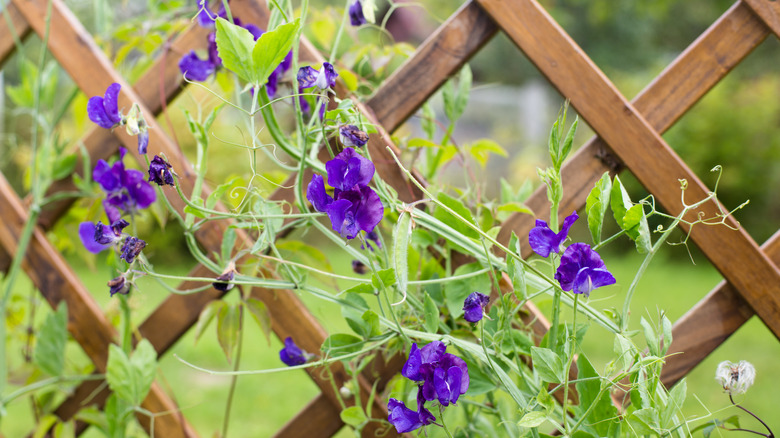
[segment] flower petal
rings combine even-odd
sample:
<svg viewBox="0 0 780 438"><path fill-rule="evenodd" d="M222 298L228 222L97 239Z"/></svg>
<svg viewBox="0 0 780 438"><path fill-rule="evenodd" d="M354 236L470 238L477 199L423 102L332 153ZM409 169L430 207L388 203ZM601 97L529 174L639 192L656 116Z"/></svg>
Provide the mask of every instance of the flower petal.
<svg viewBox="0 0 780 438"><path fill-rule="evenodd" d="M356 220L359 228L367 233L372 232L382 219L384 214L384 208L378 195L369 187L361 187L360 192L362 196L362 200L355 214Z"/></svg>
<svg viewBox="0 0 780 438"><path fill-rule="evenodd" d="M111 117L106 113L104 105L104 98L99 96L94 96L89 99L87 106L87 110L89 119L101 127L106 129L110 129L114 127L115 123Z"/></svg>
<svg viewBox="0 0 780 438"><path fill-rule="evenodd" d="M91 222L82 222L79 226L79 236L85 248L90 252L95 254L100 252L104 250L111 245L103 245L99 243L95 240L96 225Z"/></svg>
<svg viewBox="0 0 780 438"><path fill-rule="evenodd" d="M529 233L529 244L534 252L543 257L549 257L550 253L558 251L557 240L557 235L549 227L545 221L541 220L536 220L536 225Z"/></svg>
<svg viewBox="0 0 780 438"><path fill-rule="evenodd" d="M402 401L392 398L388 402L388 420L396 429L398 433L403 433L410 432L419 428L422 426L422 422L418 413L406 407Z"/></svg>
<svg viewBox="0 0 780 438"><path fill-rule="evenodd" d="M211 59L201 60L195 52L196 51L191 51L181 58L178 65L180 70L185 76L187 79L201 82L207 80L216 70L216 65Z"/></svg>
<svg viewBox="0 0 780 438"><path fill-rule="evenodd" d="M329 205L334 201L332 197L328 195L325 189L323 177L317 174L314 174L307 188L307 198L312 204L315 209L320 212L326 212Z"/></svg>
<svg viewBox="0 0 780 438"><path fill-rule="evenodd" d="M122 86L118 83L112 83L107 89L104 97L103 104L106 114L113 124L118 124L122 121L118 108L118 96Z"/></svg>

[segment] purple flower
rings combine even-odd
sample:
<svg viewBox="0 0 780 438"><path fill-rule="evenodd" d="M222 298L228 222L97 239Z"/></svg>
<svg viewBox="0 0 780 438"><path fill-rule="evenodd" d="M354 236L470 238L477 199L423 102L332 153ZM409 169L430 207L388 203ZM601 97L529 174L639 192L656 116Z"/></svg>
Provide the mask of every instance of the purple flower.
<svg viewBox="0 0 780 438"><path fill-rule="evenodd" d="M214 28L216 19L219 17L226 18L226 11L223 3L220 8L216 13L209 9L206 3L206 0L198 0L198 7L200 8L196 17L198 23L201 27L208 28Z"/></svg>
<svg viewBox="0 0 780 438"><path fill-rule="evenodd" d="M367 134L354 125L345 125L340 128L339 132L341 141L345 146L350 147L361 147L365 145L369 139Z"/></svg>
<svg viewBox="0 0 780 438"><path fill-rule="evenodd" d="M360 0L355 0L355 2L350 6L348 11L350 20L352 26L360 26L367 23L367 21L363 13L363 9Z"/></svg>
<svg viewBox="0 0 780 438"><path fill-rule="evenodd" d="M106 90L104 97L94 96L89 99L87 107L88 117L96 124L106 129L112 129L122 123L122 116L118 109L118 97L121 87L119 83L112 83Z"/></svg>
<svg viewBox="0 0 780 438"><path fill-rule="evenodd" d="M185 76L187 79L201 82L207 80L210 75L214 74L218 65L209 58L205 59L200 59L194 50L193 50L181 58L178 65L180 70Z"/></svg>
<svg viewBox="0 0 780 438"><path fill-rule="evenodd" d="M110 297L117 293L125 295L129 293L130 289L130 283L126 281L125 275L121 275L113 279L108 282L107 285L110 289Z"/></svg>
<svg viewBox="0 0 780 438"><path fill-rule="evenodd" d="M234 283L227 283L234 280L236 271L235 270L235 265L232 261L221 275L216 278L217 282L212 283L213 287L219 291L226 292L230 290L234 287Z"/></svg>
<svg viewBox="0 0 780 438"><path fill-rule="evenodd" d="M174 186L174 179L171 170L172 166L165 160L159 156L155 155L150 164L148 171L148 182L154 182L160 186L167 185Z"/></svg>
<svg viewBox="0 0 780 438"><path fill-rule="evenodd" d="M299 89L304 89L317 86L318 89L324 90L334 86L336 78L338 75L335 71L333 65L327 62L324 62L321 69L317 70L309 66L300 68L298 72L297 77L299 84Z"/></svg>
<svg viewBox="0 0 780 438"><path fill-rule="evenodd" d="M616 282L615 278L606 268L598 253L593 250L588 244L582 243L574 243L566 249L561 259L561 263L555 275L555 279L560 283L562 289L566 291L571 291L577 294L584 294L587 298L591 291L599 287L610 285Z"/></svg>
<svg viewBox="0 0 780 438"><path fill-rule="evenodd" d="M438 399L443 406L456 402L458 398L468 390L469 382L468 368L465 362L456 356L445 352L446 347L442 341L433 341L420 350L414 342L407 361L402 369L402 375L414 381L422 382L421 393L424 400L431 400ZM456 367L457 371L452 369Z"/></svg>
<svg viewBox="0 0 780 438"><path fill-rule="evenodd" d="M79 236L85 248L90 252L95 254L100 252L109 247L110 245L98 243L95 239L96 231L96 224L91 222L82 222L79 227Z"/></svg>
<svg viewBox="0 0 780 438"><path fill-rule="evenodd" d="M470 322L475 323L481 320L483 316L483 310L489 302L489 298L488 296L478 292L473 292L465 299L463 308L464 312L464 319Z"/></svg>
<svg viewBox="0 0 780 438"><path fill-rule="evenodd" d="M289 366L293 366L305 364L307 362L306 353L297 346L294 342L291 337L287 337L284 342L285 346L279 353L281 361Z"/></svg>
<svg viewBox="0 0 780 438"><path fill-rule="evenodd" d="M421 395L421 390L418 390L418 395L417 399L418 405L418 411L412 410L406 407L404 403L391 397L388 402L388 420L396 429L398 433L404 433L412 431L429 424L433 423L436 419L428 410L423 407L425 400Z"/></svg>
<svg viewBox="0 0 780 438"><path fill-rule="evenodd" d="M120 159L111 166L104 160L98 160L93 173L93 178L107 194L104 204L109 215L112 208L118 208L126 212L133 212L139 209L146 208L156 200L156 193L150 184L144 180L144 174L138 170L130 169L125 169L122 160L126 152L125 148L120 148Z"/></svg>
<svg viewBox="0 0 780 438"><path fill-rule="evenodd" d="M135 259L140 253L147 244L142 240L132 236L128 236L125 241L122 247L121 252L120 258L126 261L127 263L132 264Z"/></svg>
<svg viewBox="0 0 780 438"><path fill-rule="evenodd" d="M109 226L105 225L100 222L96 224L91 222L82 222L79 227L79 236L83 244L88 251L94 253L98 253L106 249L120 241L122 236L122 231L129 223L123 219L117 219Z"/></svg>
<svg viewBox="0 0 780 438"><path fill-rule="evenodd" d="M551 252L560 253L560 247L567 237L572 224L579 218L575 210L572 214L565 218L561 231L557 234L549 228L548 224L542 220L536 220L536 225L529 233L529 243L534 252L545 258L549 256Z"/></svg>
<svg viewBox="0 0 780 438"><path fill-rule="evenodd" d="M328 214L333 230L350 239L355 238L361 229L370 234L381 220L384 214L384 208L378 195L368 185L375 171L373 163L356 153L354 149L347 148L334 159L327 162L326 167L329 185L334 186L334 197L330 196L325 189L323 176L315 174L307 187L307 198L316 210Z"/></svg>

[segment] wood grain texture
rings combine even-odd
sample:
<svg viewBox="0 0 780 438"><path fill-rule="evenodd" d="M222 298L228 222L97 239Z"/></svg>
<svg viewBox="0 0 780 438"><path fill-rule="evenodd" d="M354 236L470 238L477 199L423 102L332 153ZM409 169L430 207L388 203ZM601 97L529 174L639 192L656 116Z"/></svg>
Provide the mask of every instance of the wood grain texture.
<svg viewBox="0 0 780 438"><path fill-rule="evenodd" d="M333 436L344 426L339 417L340 409L332 404L324 395L319 394L295 416L288 421L284 426L273 435L276 438L298 438L302 437L313 438L324 438Z"/></svg>
<svg viewBox="0 0 780 438"><path fill-rule="evenodd" d="M425 102L453 73L457 71L494 36L498 29L492 19L473 1L468 1L419 46L413 55L389 77L366 103L373 111L377 120L388 132L393 132Z"/></svg>
<svg viewBox="0 0 780 438"><path fill-rule="evenodd" d="M730 284L724 281L717 286L673 325L673 341L669 350L670 354L663 369L662 380L667 387L671 387L702 361L755 314L753 310L748 304L734 289ZM778 231L761 247L777 266L780 266L780 231Z"/></svg>
<svg viewBox="0 0 780 438"><path fill-rule="evenodd" d="M633 99L634 106L659 133L665 132L735 66L765 39L769 31L742 1L736 3L687 48L654 80ZM589 191L604 172L615 173L625 167L600 137L593 137L568 160L562 169L562 179L564 186L564 197L559 211L562 219L573 211L583 207ZM513 231L519 236L527 236L534 225L534 217L524 214L514 214L505 221L498 236L498 241L507 244ZM527 203L538 218L549 220L549 204L545 190L542 186L532 194ZM531 256L532 251L528 245L522 245L523 257Z"/></svg>
<svg viewBox="0 0 780 438"><path fill-rule="evenodd" d="M584 53L537 3L531 0L516 1L511 3L494 0L478 0L481 4L563 95L568 97L578 112L631 170L662 206L673 215L682 209L678 179L686 179L689 183L685 196L689 203L705 198L710 191L690 170L643 117L617 90ZM698 226L691 229L691 236L712 263L749 303L776 336L780 337L780 272L743 229L733 230L725 226ZM694 219L699 212L710 218L722 208L714 202L708 202L687 218ZM724 220L730 226L735 228L739 225L730 217Z"/></svg>
<svg viewBox="0 0 780 438"><path fill-rule="evenodd" d="M100 372L105 374L109 347L116 337L116 332L103 314L100 308L59 253L53 247L40 229L36 227L22 263L22 268L35 286L44 296L53 309L64 301L68 309L68 330ZM0 174L0 215L3 219L0 223L0 243L10 253L15 253L18 246L18 240L28 216L23 205L6 180ZM177 414L159 416L155 423L154 431L158 436L183 437L196 436L190 426ZM155 383L141 406L152 412L177 412L176 406ZM147 417L138 417L148 429L149 425Z"/></svg>
<svg viewBox="0 0 780 438"><path fill-rule="evenodd" d="M23 41L31 32L31 28L14 4L7 4L0 12L0 41L0 69L14 52L16 48L16 39Z"/></svg>
<svg viewBox="0 0 780 438"><path fill-rule="evenodd" d="M772 31L776 36L780 38L780 4L775 0L744 0L744 1Z"/></svg>

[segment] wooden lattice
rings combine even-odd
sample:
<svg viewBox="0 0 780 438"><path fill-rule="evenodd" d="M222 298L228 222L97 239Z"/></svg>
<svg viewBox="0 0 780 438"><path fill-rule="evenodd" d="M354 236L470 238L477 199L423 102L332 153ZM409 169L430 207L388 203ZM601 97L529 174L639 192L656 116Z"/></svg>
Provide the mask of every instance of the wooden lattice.
<svg viewBox="0 0 780 438"><path fill-rule="evenodd" d="M780 36L780 2L769 0L739 0L631 102L622 96L599 69L535 0L481 0L465 2L359 110L381 129L368 143L379 174L408 202L419 199L419 194L397 169L384 146L392 144L389 136L500 29L506 33L597 133L563 168L564 197L560 211L566 212L583 207L588 190L603 173L630 169L666 210L675 215L681 210L678 179L687 178L689 199L701 199L710 191L659 136L771 33ZM691 238L726 279L674 324L674 341L669 352L685 352L668 358L662 379L667 386L675 383L756 313L778 338L780 329L780 232L760 247L743 230L735 231L725 227L694 227ZM176 56L167 55L205 47L205 31L193 25L180 35L133 87L124 81L61 0L53 0L48 43L51 53L86 96L102 94L109 83L121 83L120 105L138 101L144 113L157 115L183 89ZM41 215L23 263L24 270L52 306L66 300L69 311L68 329L101 373L105 371L109 343L116 341L116 332L70 268L47 240L45 234L70 206L69 200L48 207ZM147 338L162 355L194 324L205 304L223 294L213 289L193 295L170 295L139 327L140 335ZM328 334L292 292L254 288L251 295L264 301L272 315L272 329L281 339L291 335L305 350L317 351ZM331 436L343 426L339 417L340 405L329 381L322 378L321 370L307 370L321 393L275 435L279 436ZM46 0L12 0L6 7L6 19L0 21L0 64L12 55L16 40L45 35ZM0 175L0 267L7 268L28 215L21 200ZM151 412L171 412L158 417L154 425L156 437L198 436L165 393L155 384L142 406ZM115 154L118 141L133 152L136 140L118 129L112 133L96 127L82 139L93 161ZM151 143L164 152L180 175L184 194L192 192L193 172L179 150L149 116ZM367 396L377 378L379 391L399 370L405 359L401 356L378 360L361 375L360 390ZM72 418L86 398L102 385L98 382L85 382L55 411L64 421ZM263 2L256 0L234 0L230 5L241 18L264 27L269 17ZM505 244L512 231L525 236L534 224L530 216L516 214L504 222L498 239ZM218 251L226 223L213 222L199 230L197 238L205 249ZM540 219L549 211L545 193L539 188L527 203ZM529 304L522 315L540 334L549 327L542 315ZM302 41L301 58L317 63L323 60L308 42ZM329 365L338 387L348 378L339 363ZM369 410L376 418L387 418L387 409L380 399ZM55 183L52 192L73 189L71 177ZM271 198L292 200L292 191L280 188ZM165 191L174 207L180 211L184 208L175 192ZM204 266L197 266L189 275L196 277L213 276ZM363 435L370 436L389 432L372 423ZM711 202L701 210L711 215L718 206ZM94 399L103 403L109 393L104 388ZM184 282L178 288L187 290L195 285ZM139 417L145 428L149 429L148 418ZM248 235L238 237L251 246Z"/></svg>

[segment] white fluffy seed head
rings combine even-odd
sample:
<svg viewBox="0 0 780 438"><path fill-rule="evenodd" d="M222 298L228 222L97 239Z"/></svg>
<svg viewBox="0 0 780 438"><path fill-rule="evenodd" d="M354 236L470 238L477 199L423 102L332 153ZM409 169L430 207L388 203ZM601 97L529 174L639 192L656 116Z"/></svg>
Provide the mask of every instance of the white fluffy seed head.
<svg viewBox="0 0 780 438"><path fill-rule="evenodd" d="M756 373L754 366L750 363L744 360L735 364L729 361L724 361L719 364L716 371L716 378L720 383L724 390L733 395L745 393L749 387L753 385Z"/></svg>

